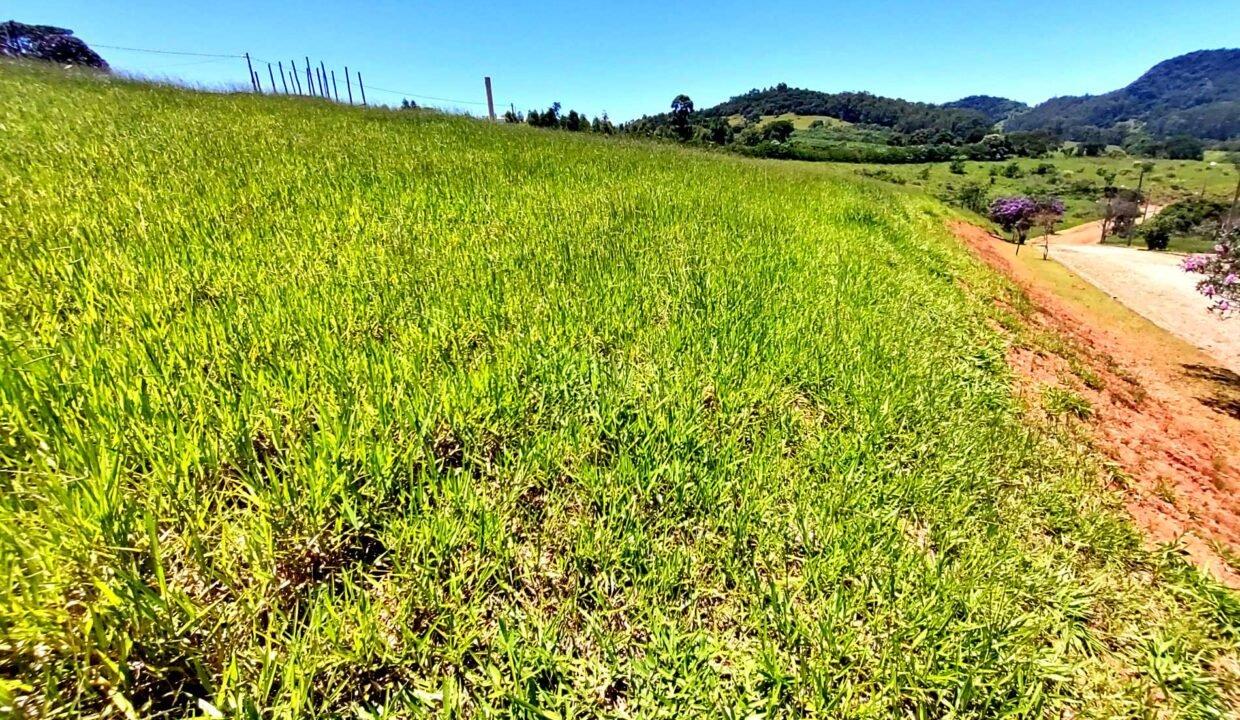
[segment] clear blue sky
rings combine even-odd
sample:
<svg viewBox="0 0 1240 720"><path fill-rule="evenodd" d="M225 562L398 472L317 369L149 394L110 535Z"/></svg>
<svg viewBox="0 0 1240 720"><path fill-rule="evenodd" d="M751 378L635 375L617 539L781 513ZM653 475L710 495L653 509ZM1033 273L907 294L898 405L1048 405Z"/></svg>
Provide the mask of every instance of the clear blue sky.
<svg viewBox="0 0 1240 720"><path fill-rule="evenodd" d="M312 57L338 69L346 64L362 71L367 85L474 102L483 100L482 75L493 75L497 106L543 107L555 101L593 115L607 111L617 121L664 110L676 93L687 92L702 108L749 89L783 83L828 91L861 90L922 101L941 102L972 94L995 94L1035 103L1054 95L1104 92L1125 85L1156 62L1195 49L1240 46L1240 9L1235 0L1030 1L1020 2L875 0L871 2L687 0L611 2L398 1L339 3L297 1L7 0L0 14L20 21L67 26L91 44L229 54L247 51L266 60ZM208 84L247 83L244 61L154 55L103 48L99 52L118 69ZM397 104L401 97L373 91L369 99ZM266 65L259 65L260 77L267 83Z"/></svg>

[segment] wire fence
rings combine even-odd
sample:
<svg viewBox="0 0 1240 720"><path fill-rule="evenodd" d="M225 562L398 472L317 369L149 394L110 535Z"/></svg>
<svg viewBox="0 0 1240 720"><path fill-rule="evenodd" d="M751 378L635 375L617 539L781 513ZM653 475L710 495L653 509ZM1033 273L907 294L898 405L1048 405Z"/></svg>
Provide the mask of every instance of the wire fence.
<svg viewBox="0 0 1240 720"><path fill-rule="evenodd" d="M339 76L321 60L316 64L306 55L302 59L272 60L258 57L246 52L233 54L175 50L92 43L92 47L109 50L167 56L200 58L192 61L144 68L144 72L156 71L228 62L244 63L243 71L250 87L255 93L315 97L343 103L368 105L367 92L377 93L425 102L444 103L459 107L487 108L489 116L494 117L493 102L489 96L490 84L489 78L484 82L489 98L485 101L433 96L397 89L365 85L361 71L344 65Z"/></svg>

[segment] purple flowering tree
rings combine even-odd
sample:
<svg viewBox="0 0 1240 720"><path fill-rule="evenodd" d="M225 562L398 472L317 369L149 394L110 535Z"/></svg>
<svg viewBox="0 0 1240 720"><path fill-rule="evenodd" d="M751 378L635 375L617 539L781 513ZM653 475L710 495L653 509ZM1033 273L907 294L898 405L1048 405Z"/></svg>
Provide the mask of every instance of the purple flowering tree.
<svg viewBox="0 0 1240 720"><path fill-rule="evenodd" d="M1197 290L1212 301L1211 309L1224 317L1233 315L1240 310L1240 228L1233 228L1224 235L1211 253L1188 256L1182 263L1182 267L1188 271L1205 275L1197 284Z"/></svg>
<svg viewBox="0 0 1240 720"><path fill-rule="evenodd" d="M1056 198L1035 199L1027 196L997 197L988 208L988 217L1010 234L1019 251L1019 246L1026 242L1029 229L1037 224L1047 228L1048 235L1062 217L1064 210L1064 204Z"/></svg>
<svg viewBox="0 0 1240 720"><path fill-rule="evenodd" d="M1034 214L1037 208L1035 201L1031 198L1022 196L996 198L991 204L988 211L988 217L1006 231L1011 234L1013 242L1019 245L1024 244L1029 228L1032 227Z"/></svg>

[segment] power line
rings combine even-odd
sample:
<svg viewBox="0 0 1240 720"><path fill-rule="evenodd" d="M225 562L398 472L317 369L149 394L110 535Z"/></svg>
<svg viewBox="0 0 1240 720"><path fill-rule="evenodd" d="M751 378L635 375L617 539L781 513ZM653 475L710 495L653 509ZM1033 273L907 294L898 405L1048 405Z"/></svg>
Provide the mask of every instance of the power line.
<svg viewBox="0 0 1240 720"><path fill-rule="evenodd" d="M94 47L103 47L109 50L125 50L131 52L152 52L156 55L186 55L196 57L215 57L244 58L244 55L219 55L219 53L203 52L183 52L175 50L152 50L148 47L125 47L117 45L100 45L97 41L90 44Z"/></svg>
<svg viewBox="0 0 1240 720"><path fill-rule="evenodd" d="M208 60L193 61L182 63L176 63L169 65L162 65L152 68L147 69L149 70L161 70L204 65L222 62L225 59L206 59ZM230 60L234 58L226 58Z"/></svg>
<svg viewBox="0 0 1240 720"><path fill-rule="evenodd" d="M420 95L403 91L387 89L373 86L370 86L371 89L392 94L421 99L460 104L481 106L487 104L484 102L468 101L437 97Z"/></svg>

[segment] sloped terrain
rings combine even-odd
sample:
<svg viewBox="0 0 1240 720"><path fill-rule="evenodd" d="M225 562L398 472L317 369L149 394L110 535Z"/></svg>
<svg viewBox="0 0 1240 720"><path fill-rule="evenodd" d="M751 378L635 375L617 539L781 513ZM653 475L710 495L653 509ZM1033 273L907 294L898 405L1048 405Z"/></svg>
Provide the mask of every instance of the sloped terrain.
<svg viewBox="0 0 1240 720"><path fill-rule="evenodd" d="M0 74L0 558L0 707L19 716L421 717L434 715L536 717L1221 716L1237 703L1237 599L1170 552L1148 552L1071 426L1033 423L1012 388L1003 326L1021 324L1020 295L969 257L945 230L940 205L795 165L755 162L653 145L507 127L432 114L351 109L300 100L210 95L6 65Z"/></svg>

